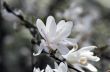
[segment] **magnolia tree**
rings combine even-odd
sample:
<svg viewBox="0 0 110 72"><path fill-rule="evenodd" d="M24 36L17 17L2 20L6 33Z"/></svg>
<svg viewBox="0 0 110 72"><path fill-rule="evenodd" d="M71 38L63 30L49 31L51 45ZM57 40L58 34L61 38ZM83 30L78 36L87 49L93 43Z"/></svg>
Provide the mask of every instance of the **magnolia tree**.
<svg viewBox="0 0 110 72"><path fill-rule="evenodd" d="M33 53L32 57L36 57L42 54L42 53L48 56L54 60L54 68L47 64L47 65L44 69L40 69L40 67L33 67L33 72L85 72L85 69L87 69L91 71L92 72L96 72L98 71L97 68L90 63L91 61L96 62L100 60L100 58L96 56L94 56L94 53L92 51L98 47L94 46L90 46L79 48L77 43L76 42L74 38L70 38L69 36L71 33L73 26L73 25L72 21L68 21L62 20L60 21L56 24L55 20L53 16L48 16L47 20L45 25L44 23L41 19L37 19L36 24L37 25L34 25L25 20L20 14L16 13L12 10L11 11L10 7L5 3L3 4L6 10L10 13L17 17L22 21L25 23L23 25L29 30L33 37L32 42L33 46L37 52L33 52Z"/></svg>
<svg viewBox="0 0 110 72"><path fill-rule="evenodd" d="M100 60L100 58L96 56L93 55L95 54L91 51L98 47L94 46L90 46L79 48L78 47L77 43L75 43L73 38L68 38L69 34L70 35L73 25L74 24L70 21L67 21L67 22L64 20L59 21L57 25L53 16L49 16L46 21L46 23L45 25L41 19L37 19L36 24L36 26L39 32L42 37L40 45L37 45L36 48L38 51L37 53L33 53L34 56L38 56L39 55L44 51L52 57L52 56L57 58L59 59L61 63L60 62L59 66L57 65L56 64L54 69L52 69L48 64L47 67L45 69L41 70L39 68L35 68L35 66L33 72L68 72L70 67L80 72L86 72L81 68L85 68L91 71L92 72L97 72L97 68L90 63L90 61L94 61L96 62ZM69 48L72 47L72 49ZM56 60L55 63L57 63ZM58 54L60 55L57 55Z"/></svg>

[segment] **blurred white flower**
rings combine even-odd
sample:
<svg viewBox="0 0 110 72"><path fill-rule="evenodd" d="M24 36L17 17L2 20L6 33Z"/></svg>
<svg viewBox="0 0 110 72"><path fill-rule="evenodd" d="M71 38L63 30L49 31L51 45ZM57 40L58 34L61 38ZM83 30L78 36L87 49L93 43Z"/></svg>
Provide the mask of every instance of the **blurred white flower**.
<svg viewBox="0 0 110 72"><path fill-rule="evenodd" d="M45 69L41 70L38 68L34 68L33 72L53 72L53 68L52 70L51 67L48 65L47 65L45 70L43 70Z"/></svg>
<svg viewBox="0 0 110 72"><path fill-rule="evenodd" d="M40 72L44 72L44 70L39 71L41 70L38 68L34 68L33 72Z"/></svg>
<svg viewBox="0 0 110 72"><path fill-rule="evenodd" d="M53 68L52 70L51 68L48 64L45 70L45 72L53 72Z"/></svg>
<svg viewBox="0 0 110 72"><path fill-rule="evenodd" d="M60 65L55 67L54 71L57 72L67 72L68 70L67 64L62 62L61 61Z"/></svg>
<svg viewBox="0 0 110 72"><path fill-rule="evenodd" d="M83 9L81 6L77 6L77 4L76 3L72 3L74 4L69 7L71 8L66 9L63 15L65 17L63 18L75 20L79 17L79 15L83 13L84 10Z"/></svg>
<svg viewBox="0 0 110 72"><path fill-rule="evenodd" d="M73 49L68 52L68 54L64 55L62 55L66 60L68 62L74 66L74 67L82 72L86 72L84 70L83 71L81 67L87 68L88 69L93 72L97 72L97 70L93 65L88 62L91 61L96 61L96 62L100 60L100 58L96 56L93 56L93 52L90 51L98 47L94 46L86 46L88 47L84 47L76 51L77 50L73 48Z"/></svg>
<svg viewBox="0 0 110 72"><path fill-rule="evenodd" d="M48 64L47 67L45 69L41 70L38 68L34 68L33 72L67 72L68 70L67 64L62 62L61 61L60 65L55 67L55 69L52 69Z"/></svg>
<svg viewBox="0 0 110 72"><path fill-rule="evenodd" d="M58 15L56 14L58 18L60 15L60 19L61 17L64 18L74 21L74 26L72 30L71 36L75 38L73 39L76 39L76 42L78 42L82 48L82 46L87 46L91 45L90 40L93 30L94 23L95 25L96 23L101 17L101 15L99 7L96 6L98 5L92 4L91 3L91 2L83 0L71 0L69 6L70 4L69 8L65 9L64 13L58 13Z"/></svg>
<svg viewBox="0 0 110 72"><path fill-rule="evenodd" d="M44 22L43 24L42 20L38 19L37 18L36 25L41 35L44 39L45 40L42 40L43 43L45 47L44 49L48 49L47 48L50 50L55 50L57 49L61 52L59 53L65 54L69 52L69 49L67 48L67 44L71 44L69 43L73 44L72 41L72 39L66 38L70 35L73 24L71 21L66 22L63 20L61 20L56 26L56 23L54 17L50 16L47 18L46 25L45 27Z"/></svg>

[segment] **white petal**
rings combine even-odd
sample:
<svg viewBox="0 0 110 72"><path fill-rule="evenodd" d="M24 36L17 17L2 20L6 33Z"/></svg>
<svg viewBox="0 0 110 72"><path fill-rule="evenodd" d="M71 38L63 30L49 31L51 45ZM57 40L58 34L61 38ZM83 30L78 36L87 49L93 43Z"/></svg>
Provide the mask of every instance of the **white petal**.
<svg viewBox="0 0 110 72"><path fill-rule="evenodd" d="M62 29L60 29L57 33L57 37L55 38L59 40L60 38L60 40L69 36L70 35L73 24L70 20L69 22L66 22L66 25L65 23Z"/></svg>
<svg viewBox="0 0 110 72"><path fill-rule="evenodd" d="M53 69L54 72L58 72L58 70L57 69Z"/></svg>
<svg viewBox="0 0 110 72"><path fill-rule="evenodd" d="M77 45L75 41L73 40L75 39L65 38L59 42L62 44L68 46L76 46Z"/></svg>
<svg viewBox="0 0 110 72"><path fill-rule="evenodd" d="M66 38L64 39L74 44L75 43L76 45L76 40L72 38Z"/></svg>
<svg viewBox="0 0 110 72"><path fill-rule="evenodd" d="M78 62L79 58L79 54L76 52L72 53L69 53L65 55L62 55L64 59L65 58L69 63L73 64Z"/></svg>
<svg viewBox="0 0 110 72"><path fill-rule="evenodd" d="M69 51L69 49L65 46L60 44L59 46L58 44L58 48L57 48L59 52L63 55L66 55Z"/></svg>
<svg viewBox="0 0 110 72"><path fill-rule="evenodd" d="M41 42L41 46L48 54L49 52L49 48L47 46L47 42L46 44L45 40L42 39Z"/></svg>
<svg viewBox="0 0 110 72"><path fill-rule="evenodd" d="M38 68L34 68L33 72L40 72L40 69Z"/></svg>
<svg viewBox="0 0 110 72"><path fill-rule="evenodd" d="M86 72L80 67L80 64L73 64L74 68L75 68L82 72Z"/></svg>
<svg viewBox="0 0 110 72"><path fill-rule="evenodd" d="M88 69L92 72L97 72L97 69L91 64L89 63L85 66L84 67Z"/></svg>
<svg viewBox="0 0 110 72"><path fill-rule="evenodd" d="M79 50L82 51L90 51L95 49L96 48L98 47L94 46L86 46L88 47L83 47Z"/></svg>
<svg viewBox="0 0 110 72"><path fill-rule="evenodd" d="M46 36L46 28L43 22L41 21L43 20L37 19L36 24L37 27L40 33L45 40L46 38L45 34Z"/></svg>
<svg viewBox="0 0 110 72"><path fill-rule="evenodd" d="M43 72L44 72L44 68L43 70L40 71Z"/></svg>
<svg viewBox="0 0 110 72"><path fill-rule="evenodd" d="M96 62L100 60L100 58L96 56L93 56L90 55L86 56L88 59L89 60L96 61Z"/></svg>
<svg viewBox="0 0 110 72"><path fill-rule="evenodd" d="M101 60L100 59L99 57L95 56L93 56L93 52L88 51L84 51L80 53L80 56L87 57L88 60L97 61Z"/></svg>
<svg viewBox="0 0 110 72"><path fill-rule="evenodd" d="M89 56L87 55L91 56L95 53L88 51L84 51L79 54L82 56Z"/></svg>
<svg viewBox="0 0 110 72"><path fill-rule="evenodd" d="M55 62L54 61L55 69L58 69L58 64Z"/></svg>
<svg viewBox="0 0 110 72"><path fill-rule="evenodd" d="M48 64L45 70L45 72L53 72L53 71L49 65Z"/></svg>
<svg viewBox="0 0 110 72"><path fill-rule="evenodd" d="M36 46L36 50L39 51L37 53L33 53L34 57L35 56L39 55L42 51L42 50L46 48L44 45L43 41L42 40L40 46Z"/></svg>
<svg viewBox="0 0 110 72"><path fill-rule="evenodd" d="M50 37L51 37L55 36L56 32L56 25L55 20L53 16L49 16L47 19L46 24L46 31L49 36Z"/></svg>
<svg viewBox="0 0 110 72"><path fill-rule="evenodd" d="M96 62L100 60L100 58L96 56L90 56L92 57L88 56L90 57L89 60L96 61Z"/></svg>
<svg viewBox="0 0 110 72"><path fill-rule="evenodd" d="M39 53L33 53L33 56L39 56L37 55L41 54L42 50L40 51L37 52Z"/></svg>
<svg viewBox="0 0 110 72"><path fill-rule="evenodd" d="M54 41L56 41L56 42L62 39L61 38L61 37L58 36L58 33L59 35L64 28L65 26L65 22L66 21L62 20L57 24L56 34L56 38L55 36Z"/></svg>
<svg viewBox="0 0 110 72"><path fill-rule="evenodd" d="M71 48L73 49L69 51L69 55L71 53L73 53L78 49L76 48Z"/></svg>
<svg viewBox="0 0 110 72"><path fill-rule="evenodd" d="M68 52L74 54L79 54L79 52L75 50L79 49L78 48L77 44L73 46L73 48Z"/></svg>
<svg viewBox="0 0 110 72"><path fill-rule="evenodd" d="M62 20L58 22L60 23L57 24L57 28L56 31L59 32L64 28L66 22L64 21L66 20Z"/></svg>
<svg viewBox="0 0 110 72"><path fill-rule="evenodd" d="M58 68L58 72L67 72L68 70L66 62L65 64L62 62L61 62Z"/></svg>

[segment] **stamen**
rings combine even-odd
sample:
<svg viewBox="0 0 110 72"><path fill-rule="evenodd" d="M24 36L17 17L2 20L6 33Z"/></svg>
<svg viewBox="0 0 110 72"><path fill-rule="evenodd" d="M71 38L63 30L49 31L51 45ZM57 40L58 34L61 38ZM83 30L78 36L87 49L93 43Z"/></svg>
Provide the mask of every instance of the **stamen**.
<svg viewBox="0 0 110 72"><path fill-rule="evenodd" d="M81 57L80 60L80 64L84 64L83 65L87 64L87 58L85 57Z"/></svg>

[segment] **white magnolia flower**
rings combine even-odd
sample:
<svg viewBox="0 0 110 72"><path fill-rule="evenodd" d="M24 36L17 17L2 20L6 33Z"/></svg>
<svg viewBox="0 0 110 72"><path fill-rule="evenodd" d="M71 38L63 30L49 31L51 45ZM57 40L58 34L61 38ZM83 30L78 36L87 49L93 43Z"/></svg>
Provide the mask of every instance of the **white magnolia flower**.
<svg viewBox="0 0 110 72"><path fill-rule="evenodd" d="M90 51L98 47L94 46L87 46L89 47L84 47L76 51L74 48L68 52L69 53L65 55L61 55L66 59L66 61L73 65L77 70L78 68L81 72L85 72L86 71L82 70L81 66L82 67L86 68L93 72L97 72L97 70L93 65L88 62L91 61L96 61L96 62L100 60L100 58L96 56L93 56L93 52Z"/></svg>
<svg viewBox="0 0 110 72"><path fill-rule="evenodd" d="M52 69L48 64L45 69L44 71L44 69L40 71L40 69L38 68L34 68L33 72L67 72L68 71L67 64L62 62L61 61L60 65L55 67L55 69Z"/></svg>
<svg viewBox="0 0 110 72"><path fill-rule="evenodd" d="M70 35L73 24L71 21L66 22L63 20L61 20L56 26L56 23L54 17L50 16L47 18L46 25L41 21L43 20L37 19L36 24L37 27L41 35L41 36L45 39L41 41L45 47L43 48L49 51L50 49L55 50L57 49L61 52L59 53L65 54L69 52L69 49L67 48L67 44L74 44L70 41L72 40L68 38L66 38Z"/></svg>

